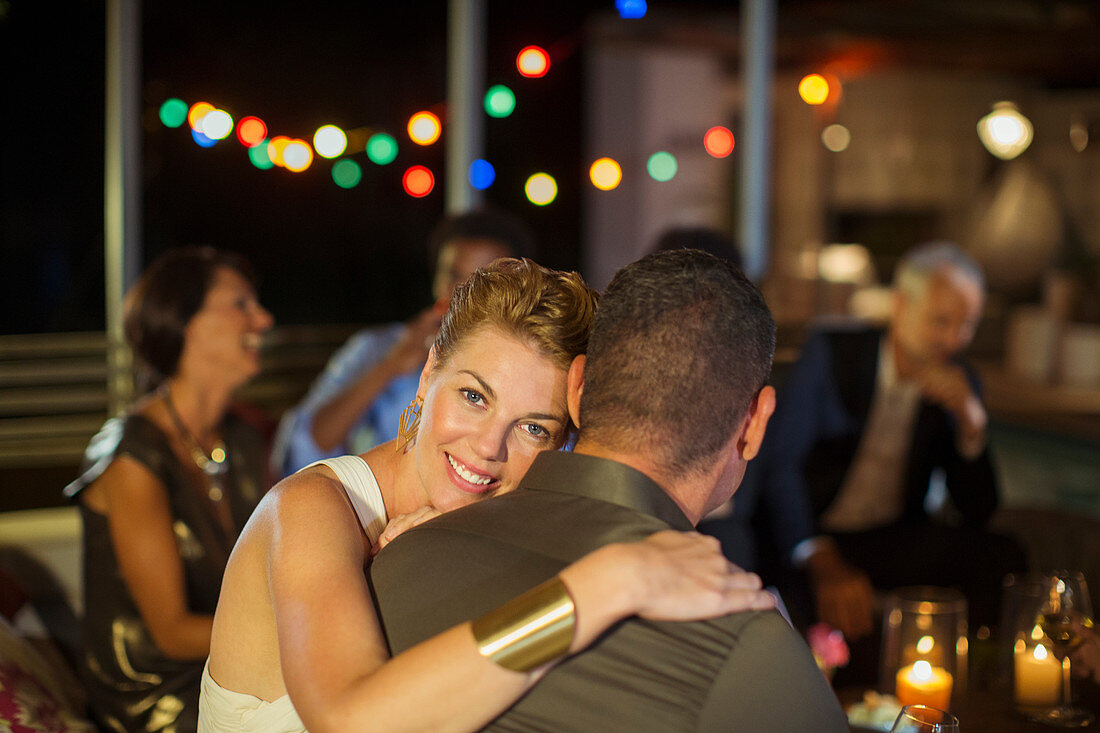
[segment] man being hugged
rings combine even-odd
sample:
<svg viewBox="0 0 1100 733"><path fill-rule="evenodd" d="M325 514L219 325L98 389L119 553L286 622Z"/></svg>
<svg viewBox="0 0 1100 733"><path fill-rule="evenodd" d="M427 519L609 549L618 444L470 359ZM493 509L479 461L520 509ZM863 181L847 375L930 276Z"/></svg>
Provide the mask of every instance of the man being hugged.
<svg viewBox="0 0 1100 733"><path fill-rule="evenodd" d="M482 654L510 669L529 672L566 654L574 629L592 621L574 613L568 591L553 576L570 562L594 549L668 529L691 530L704 515L730 498L759 448L776 399L767 383L774 347L774 322L759 292L736 267L695 249L652 254L618 272L602 297L585 356L576 357L568 377L568 409L580 429L574 453L540 453L515 492L455 511L405 532L378 555L370 571L387 639L394 654L464 619L481 616L472 628ZM846 731L845 716L802 640L775 611L752 611L688 623L632 618L618 624L587 649L556 665L533 690L488 726L488 730L771 731ZM498 608L519 592L545 580L536 591ZM720 559L714 573L729 571Z"/></svg>

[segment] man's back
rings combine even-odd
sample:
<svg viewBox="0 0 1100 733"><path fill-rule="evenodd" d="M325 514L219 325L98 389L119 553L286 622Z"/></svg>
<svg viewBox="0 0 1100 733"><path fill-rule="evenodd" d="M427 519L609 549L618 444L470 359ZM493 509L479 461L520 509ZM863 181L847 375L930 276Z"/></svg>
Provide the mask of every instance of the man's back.
<svg viewBox="0 0 1100 733"><path fill-rule="evenodd" d="M634 618L615 626L587 650L559 664L528 694L487 728L493 730L767 731L846 730L844 715L802 641L777 614L753 612L695 623L652 622ZM588 552L608 543L637 540L664 528L689 529L690 524L655 484L626 466L586 456L552 453L540 455L523 485L531 487L448 514L405 533L377 557L370 571L380 615L394 654L457 623L473 619L552 575Z"/></svg>

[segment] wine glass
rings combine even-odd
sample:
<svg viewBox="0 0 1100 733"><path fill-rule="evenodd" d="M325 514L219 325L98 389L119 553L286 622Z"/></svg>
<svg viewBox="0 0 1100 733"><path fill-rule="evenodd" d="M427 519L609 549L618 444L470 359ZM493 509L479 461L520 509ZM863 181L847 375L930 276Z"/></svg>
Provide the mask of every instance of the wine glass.
<svg viewBox="0 0 1100 733"><path fill-rule="evenodd" d="M913 704L904 706L901 710L891 729L891 733L959 733L959 720L950 713L929 706Z"/></svg>
<svg viewBox="0 0 1100 733"><path fill-rule="evenodd" d="M1093 628L1093 615L1089 593L1083 574L1075 571L1057 571L1045 578L1044 586L1045 596L1036 621L1051 641L1052 651L1062 664L1062 704L1044 712L1036 718L1045 724L1060 727L1083 727L1095 719L1091 712L1073 705L1070 669L1070 656L1083 640L1079 633L1078 628Z"/></svg>

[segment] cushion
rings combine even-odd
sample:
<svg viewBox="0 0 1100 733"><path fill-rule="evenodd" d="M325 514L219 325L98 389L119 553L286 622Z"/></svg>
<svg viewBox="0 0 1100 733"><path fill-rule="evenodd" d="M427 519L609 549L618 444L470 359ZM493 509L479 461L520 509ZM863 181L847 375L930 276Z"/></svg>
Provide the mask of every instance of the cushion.
<svg viewBox="0 0 1100 733"><path fill-rule="evenodd" d="M95 727L77 713L57 679L57 674L50 665L27 640L20 636L6 620L0 617L0 729L14 733L48 733L73 731L83 733L94 733Z"/></svg>

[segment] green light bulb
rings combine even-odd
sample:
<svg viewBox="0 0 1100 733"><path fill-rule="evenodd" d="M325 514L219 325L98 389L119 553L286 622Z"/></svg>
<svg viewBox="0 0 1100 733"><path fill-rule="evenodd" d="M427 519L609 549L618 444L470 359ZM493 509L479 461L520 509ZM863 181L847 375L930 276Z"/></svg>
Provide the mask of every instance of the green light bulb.
<svg viewBox="0 0 1100 733"><path fill-rule="evenodd" d="M670 153L663 151L659 151L650 156L647 162L647 170L650 176L657 181L662 182L666 182L672 179L676 175L678 168L678 164L676 158Z"/></svg>
<svg viewBox="0 0 1100 733"><path fill-rule="evenodd" d="M343 159L334 164L332 171L332 176L335 183L342 188L346 189L350 189L358 185L362 178L362 169L356 161L349 159Z"/></svg>
<svg viewBox="0 0 1100 733"><path fill-rule="evenodd" d="M378 165L385 165L391 163L396 158L398 150L397 142L392 136L385 133L378 133L371 136L366 143L366 152L369 159L374 163Z"/></svg>
<svg viewBox="0 0 1100 733"><path fill-rule="evenodd" d="M189 107L183 100L176 98L170 98L161 105L159 111L159 118L166 127L177 128L181 126L187 119Z"/></svg>
<svg viewBox="0 0 1100 733"><path fill-rule="evenodd" d="M487 114L492 117L497 118L505 118L512 114L515 108L516 100L514 93L507 86L501 85L496 85L487 90L484 100L484 107Z"/></svg>
<svg viewBox="0 0 1100 733"><path fill-rule="evenodd" d="M247 149L249 158L252 164L259 169L266 170L273 168L274 164L269 155L268 148L268 141L264 140L263 142Z"/></svg>

